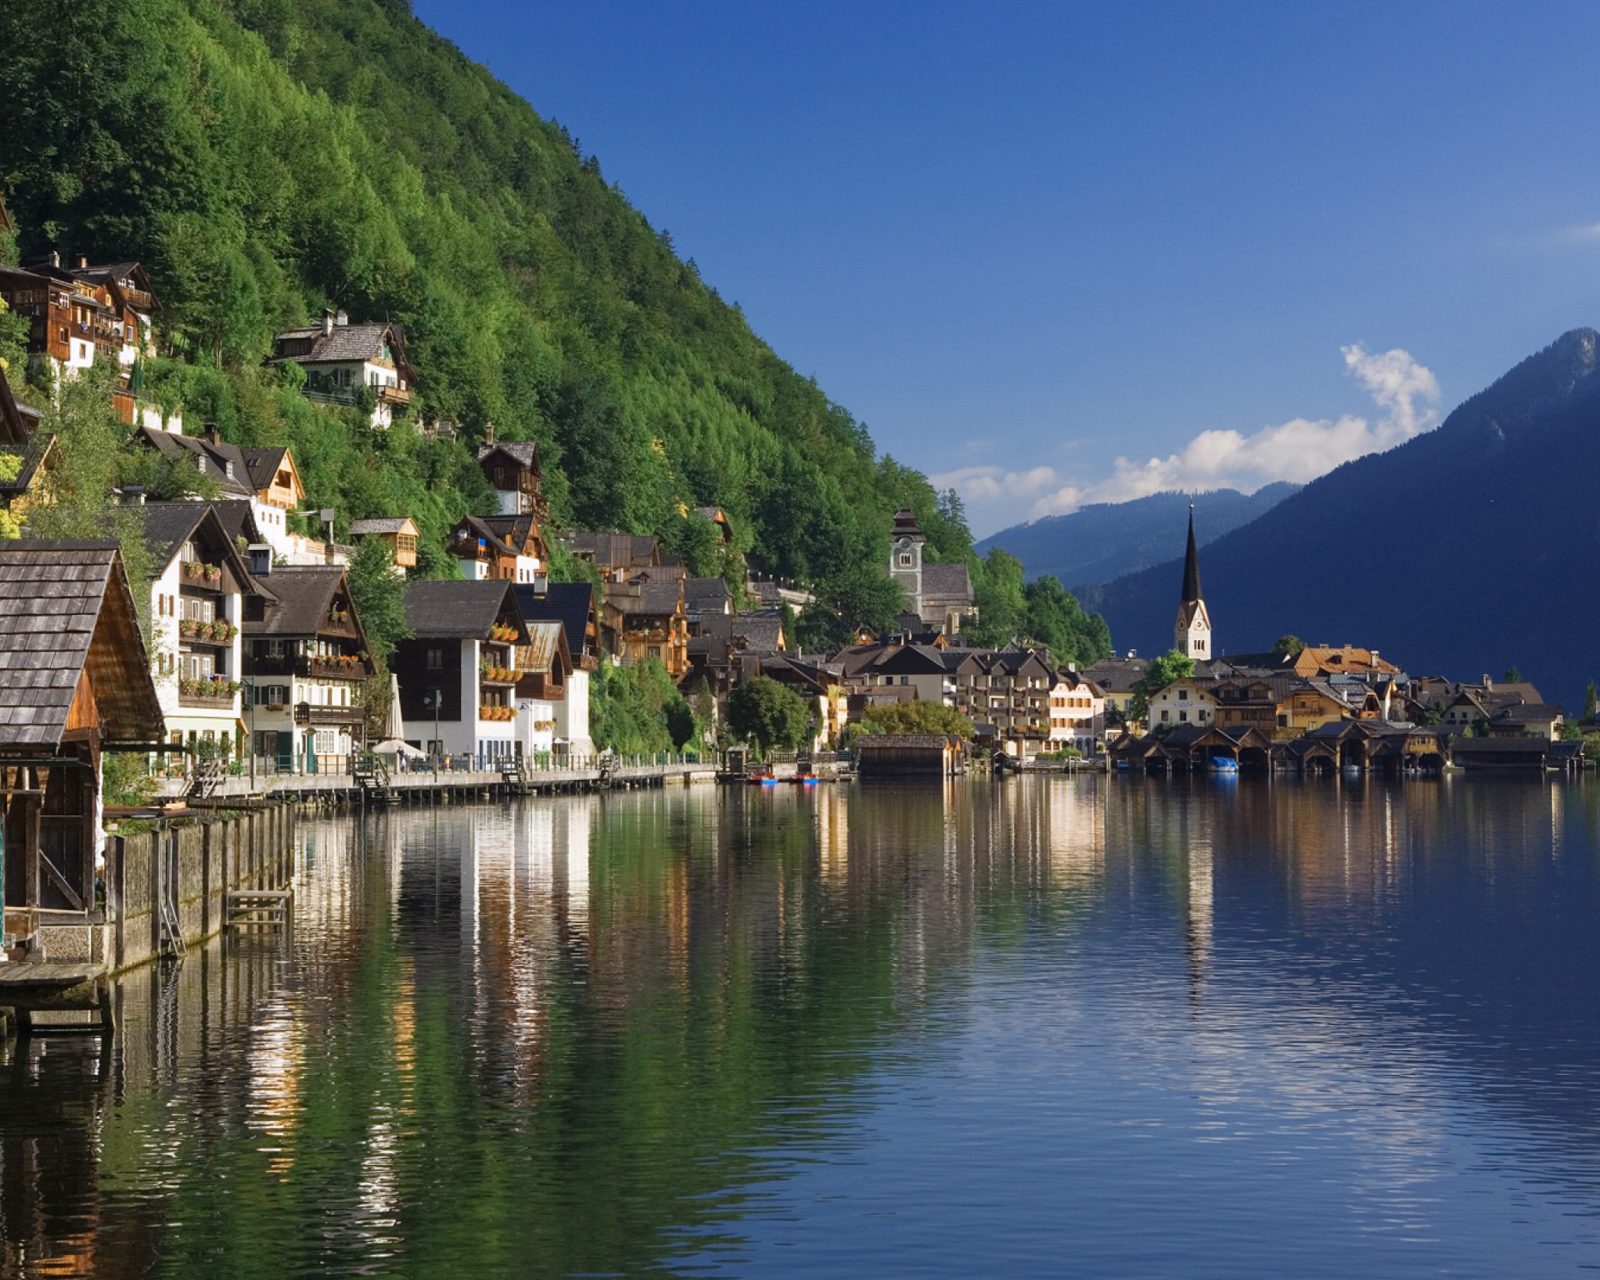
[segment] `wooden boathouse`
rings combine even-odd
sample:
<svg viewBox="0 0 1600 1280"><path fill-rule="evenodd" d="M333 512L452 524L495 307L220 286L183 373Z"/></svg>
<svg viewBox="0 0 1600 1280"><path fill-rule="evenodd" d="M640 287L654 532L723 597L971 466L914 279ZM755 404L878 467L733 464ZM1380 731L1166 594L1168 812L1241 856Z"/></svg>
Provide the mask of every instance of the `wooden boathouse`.
<svg viewBox="0 0 1600 1280"><path fill-rule="evenodd" d="M164 724L118 543L111 541L0 541L0 863L3 867L5 962L0 964L0 1004L17 1008L92 1007L103 994L104 967L83 956L51 957L43 941L60 930L63 937L80 936L97 913L96 872L101 812L102 753L120 747L148 750L158 743Z"/></svg>
<svg viewBox="0 0 1600 1280"><path fill-rule="evenodd" d="M940 734L871 734L858 737L855 742L858 773L862 778L919 776L924 777L954 776L965 771L965 751L959 740Z"/></svg>

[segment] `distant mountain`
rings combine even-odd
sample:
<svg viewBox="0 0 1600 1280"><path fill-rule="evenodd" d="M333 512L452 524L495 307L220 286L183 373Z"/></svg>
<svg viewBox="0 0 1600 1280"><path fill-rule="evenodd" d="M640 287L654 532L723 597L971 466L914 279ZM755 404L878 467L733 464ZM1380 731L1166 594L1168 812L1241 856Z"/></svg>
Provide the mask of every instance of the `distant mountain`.
<svg viewBox="0 0 1600 1280"><path fill-rule="evenodd" d="M1440 427L1390 451L1343 464L1250 523L1209 544L1201 554L1202 580L1218 653L1262 650L1287 631L1309 642L1373 646L1412 672L1466 679L1516 666L1547 696L1577 711L1587 679L1600 675L1600 597L1594 586L1600 557L1600 506L1595 497L1600 472L1600 382L1595 331L1572 330L1457 408ZM1083 606L1103 613L1118 647L1163 652L1169 647L1181 583L1181 558L1079 592ZM1182 540L1174 536L1170 550L1181 555Z"/></svg>
<svg viewBox="0 0 1600 1280"><path fill-rule="evenodd" d="M1184 544L1190 502L1196 503L1197 525L1212 540L1251 521L1297 491L1301 486L1279 481L1248 496L1230 488L1196 494L1168 491L1121 503L1092 504L1069 514L1009 527L976 544L981 555L997 545L1021 561L1029 580L1050 573L1064 584L1105 582L1161 562Z"/></svg>

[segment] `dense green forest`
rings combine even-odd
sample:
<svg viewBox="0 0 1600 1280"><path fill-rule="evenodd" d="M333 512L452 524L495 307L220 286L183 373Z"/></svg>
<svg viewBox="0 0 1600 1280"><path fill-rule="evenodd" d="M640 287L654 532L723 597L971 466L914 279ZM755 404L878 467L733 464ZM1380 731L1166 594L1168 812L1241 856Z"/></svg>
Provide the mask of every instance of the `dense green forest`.
<svg viewBox="0 0 1600 1280"><path fill-rule="evenodd" d="M215 421L237 443L291 445L308 490L308 507L336 507L342 519L409 513L425 531L424 568L447 573L442 537L453 522L489 499L471 452L491 422L501 438L539 441L555 522L661 534L669 547L692 550L699 536L692 508L716 502L730 513L740 546L761 569L810 584L831 609L811 616L801 635L816 645L892 620L901 602L882 570L893 511L910 504L930 534L929 556L972 565L987 641L1022 633L1084 660L1109 649L1105 627L1056 591L1024 588L1010 558L979 560L955 495L937 495L922 475L876 454L866 427L782 361L602 173L598 159L397 4L360 0L142 0L64 9L0 0L0 189L19 227L15 252L143 261L159 295L162 355L147 372L148 393L192 422ZM403 323L417 380L410 422L375 433L358 412L313 406L297 394L293 375L264 368L273 332L314 318L325 305ZM426 438L417 426L439 418L461 423L460 440Z"/></svg>

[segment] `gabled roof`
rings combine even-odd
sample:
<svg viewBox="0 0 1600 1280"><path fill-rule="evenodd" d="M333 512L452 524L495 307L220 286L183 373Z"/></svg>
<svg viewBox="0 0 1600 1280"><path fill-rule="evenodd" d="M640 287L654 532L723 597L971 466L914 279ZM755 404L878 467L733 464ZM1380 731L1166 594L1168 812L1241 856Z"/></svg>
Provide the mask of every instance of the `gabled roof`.
<svg viewBox="0 0 1600 1280"><path fill-rule="evenodd" d="M170 433L149 428L140 428L133 438L173 460L186 459L195 463L202 473L216 481L225 496L249 498L256 494L243 452L239 447L228 442Z"/></svg>
<svg viewBox="0 0 1600 1280"><path fill-rule="evenodd" d="M506 459L514 465L532 471L535 475L540 474L540 467L537 443L530 441L498 441L480 446L477 452L477 460L480 466L486 468L496 454L504 455Z"/></svg>
<svg viewBox="0 0 1600 1280"><path fill-rule="evenodd" d="M0 375L0 445L15 450L25 446L31 438L42 417L40 411L15 399L10 387L4 377Z"/></svg>
<svg viewBox="0 0 1600 1280"><path fill-rule="evenodd" d="M295 486L303 497L303 490L289 450L285 447L249 447L240 449L251 485L258 492L268 489L275 481L277 473L286 461L293 476Z"/></svg>
<svg viewBox="0 0 1600 1280"><path fill-rule="evenodd" d="M163 734L163 720L118 543L111 541L10 540L0 543L0 748L54 750L60 743L82 674L88 671L106 738L115 741L157 741Z"/></svg>
<svg viewBox="0 0 1600 1280"><path fill-rule="evenodd" d="M380 357L384 345L389 345L395 363L399 366L407 366L403 328L397 321L366 324L333 324L331 332L325 332L322 325L305 326L275 334L275 352L269 363L293 362L298 364L343 363L363 362ZM278 353L284 342L312 339L312 346L306 354L289 356Z"/></svg>
<svg viewBox="0 0 1600 1280"><path fill-rule="evenodd" d="M354 538L371 535L396 535L408 532L413 536L417 536L419 531L410 517L389 517L385 518L371 518L351 521L350 536Z"/></svg>
<svg viewBox="0 0 1600 1280"><path fill-rule="evenodd" d="M1496 710L1490 723L1547 723L1564 717L1564 708L1559 704L1525 703L1505 705Z"/></svg>
<svg viewBox="0 0 1600 1280"><path fill-rule="evenodd" d="M782 617L755 615L743 615L733 618L732 634L736 644L742 641L745 649L758 652L777 652L784 647Z"/></svg>
<svg viewBox="0 0 1600 1280"><path fill-rule="evenodd" d="M544 542L537 518L531 513L501 514L472 517L494 533L502 542L517 554L526 554L526 549L532 544L534 554L542 556L545 550Z"/></svg>
<svg viewBox="0 0 1600 1280"><path fill-rule="evenodd" d="M563 675L571 673L572 665L567 649L563 627L559 620L528 622L526 629L528 636L527 656L519 660L519 665L536 674L549 673L554 669Z"/></svg>
<svg viewBox="0 0 1600 1280"><path fill-rule="evenodd" d="M635 535L626 533L575 531L571 535L572 551L580 558L590 560L599 568L642 568L660 564L658 541L653 535Z"/></svg>
<svg viewBox="0 0 1600 1280"><path fill-rule="evenodd" d="M621 612L624 617L670 615L678 613L682 599L682 592L678 583L645 583L607 589L606 601Z"/></svg>
<svg viewBox="0 0 1600 1280"><path fill-rule="evenodd" d="M687 578L684 583L685 606L689 612L703 613L707 612L720 613L725 611L731 599L731 593L722 578Z"/></svg>
<svg viewBox="0 0 1600 1280"><path fill-rule="evenodd" d="M519 634L519 643L526 643L526 628L514 594L512 582L485 578L481 580L427 580L408 583L405 598L406 620L416 639L461 639L486 640L497 621L514 619Z"/></svg>
<svg viewBox="0 0 1600 1280"><path fill-rule="evenodd" d="M215 500L210 503L230 541L236 544L238 538L243 537L247 544L260 543L263 539L255 520L252 504L244 499Z"/></svg>
<svg viewBox="0 0 1600 1280"><path fill-rule="evenodd" d="M580 662L585 655L589 622L594 618L594 587L588 583L551 583L543 595L531 584L516 585L514 589L515 600L523 618L529 622L553 620L562 622L569 651Z"/></svg>
<svg viewBox="0 0 1600 1280"><path fill-rule="evenodd" d="M144 540L154 560L157 575L166 570L188 539L195 538L213 548L224 561L242 590L248 592L251 586L250 575L216 507L223 504L232 507L246 503L215 504L202 501L186 502L152 502L135 509L142 515Z"/></svg>
<svg viewBox="0 0 1600 1280"><path fill-rule="evenodd" d="M263 582L268 602L264 618L259 621L246 620L242 629L246 634L303 639L316 636L328 619L335 598L342 592L348 597L344 567L334 566L276 566ZM352 601L351 610L359 632L360 626Z"/></svg>

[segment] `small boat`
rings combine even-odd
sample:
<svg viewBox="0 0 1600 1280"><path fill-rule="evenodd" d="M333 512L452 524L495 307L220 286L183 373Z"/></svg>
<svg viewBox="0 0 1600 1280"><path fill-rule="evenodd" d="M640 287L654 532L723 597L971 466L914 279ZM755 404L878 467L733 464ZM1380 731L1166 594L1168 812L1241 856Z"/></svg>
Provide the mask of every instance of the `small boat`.
<svg viewBox="0 0 1600 1280"><path fill-rule="evenodd" d="M1229 774L1238 774L1239 768L1237 760L1228 756L1217 755L1209 758L1208 767L1213 772Z"/></svg>

